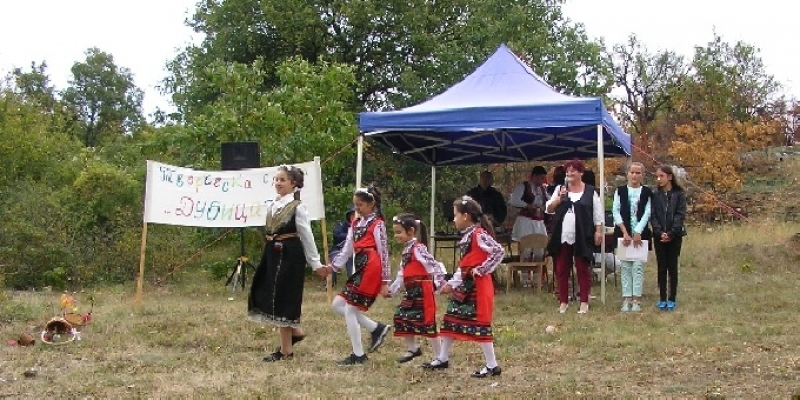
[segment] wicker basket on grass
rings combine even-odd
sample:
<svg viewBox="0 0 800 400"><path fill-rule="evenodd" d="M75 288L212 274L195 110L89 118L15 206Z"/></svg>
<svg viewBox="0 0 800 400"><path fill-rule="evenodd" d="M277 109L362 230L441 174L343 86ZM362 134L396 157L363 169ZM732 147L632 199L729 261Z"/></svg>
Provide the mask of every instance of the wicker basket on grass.
<svg viewBox="0 0 800 400"><path fill-rule="evenodd" d="M41 333L41 341L46 344L55 345L65 344L75 340L76 332L75 328L65 319L62 317L54 317L45 326Z"/></svg>

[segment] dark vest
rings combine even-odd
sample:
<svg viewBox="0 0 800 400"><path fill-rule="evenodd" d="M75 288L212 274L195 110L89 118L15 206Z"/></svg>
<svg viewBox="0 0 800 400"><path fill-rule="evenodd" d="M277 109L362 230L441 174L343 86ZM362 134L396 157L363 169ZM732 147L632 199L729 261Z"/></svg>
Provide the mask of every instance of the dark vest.
<svg viewBox="0 0 800 400"><path fill-rule="evenodd" d="M630 205L627 184L617 188L617 193L620 203L620 212L624 224L631 237L634 234L631 223ZM646 186L642 186L637 207L637 219L641 221L643 215L645 210L645 206L650 203L652 214L652 202L653 194L651 189ZM649 240L649 247L652 247L652 241L650 240L652 236L649 221L641 235L642 240ZM617 225L614 232L616 238L623 238L622 230Z"/></svg>
<svg viewBox="0 0 800 400"><path fill-rule="evenodd" d="M593 219L593 205L594 187L590 185L585 185L584 191L581 197L578 201L573 203L568 197L559 204L555 211L553 230L548 245L548 252L554 255L560 252L562 228L564 217L569 210L574 206L574 210L576 221L576 234L574 248L574 255L586 258L591 262L594 257L594 239L595 227Z"/></svg>

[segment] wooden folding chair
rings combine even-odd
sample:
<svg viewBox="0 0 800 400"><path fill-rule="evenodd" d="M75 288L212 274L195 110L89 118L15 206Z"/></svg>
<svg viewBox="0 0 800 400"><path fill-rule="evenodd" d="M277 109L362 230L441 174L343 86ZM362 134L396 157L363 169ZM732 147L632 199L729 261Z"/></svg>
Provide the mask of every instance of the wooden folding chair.
<svg viewBox="0 0 800 400"><path fill-rule="evenodd" d="M549 239L548 235L544 234L532 234L521 237L518 244L520 260L507 263L507 271L506 292L510 291L511 285L517 273L521 272L534 273L535 281L533 286L534 290L542 291L542 279L543 275L547 280L547 269L551 259L546 250Z"/></svg>

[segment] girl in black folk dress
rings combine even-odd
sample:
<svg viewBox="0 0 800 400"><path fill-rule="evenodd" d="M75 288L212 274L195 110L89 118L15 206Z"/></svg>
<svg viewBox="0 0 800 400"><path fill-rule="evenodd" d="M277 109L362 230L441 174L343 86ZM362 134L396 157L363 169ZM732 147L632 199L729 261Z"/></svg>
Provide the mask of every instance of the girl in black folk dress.
<svg viewBox="0 0 800 400"><path fill-rule="evenodd" d="M280 166L274 178L274 186L278 196L272 203L267 214L265 244L261 261L254 276L248 301L248 319L256 322L278 326L282 345L277 351L264 358L267 362L289 359L293 357L293 345L306 337L300 327L301 308L306 264L310 265L314 271L322 267L310 226L307 208L299 200L300 190L303 186L304 174L298 167Z"/></svg>

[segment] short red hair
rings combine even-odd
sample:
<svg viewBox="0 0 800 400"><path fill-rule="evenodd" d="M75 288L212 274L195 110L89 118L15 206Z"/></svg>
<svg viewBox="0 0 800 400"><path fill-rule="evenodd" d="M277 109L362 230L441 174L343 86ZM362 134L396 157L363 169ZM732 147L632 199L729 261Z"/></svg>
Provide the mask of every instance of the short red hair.
<svg viewBox="0 0 800 400"><path fill-rule="evenodd" d="M585 167L582 161L576 158L572 160L568 161L564 164L564 169L566 170L570 168L571 168L577 172L581 173L585 172Z"/></svg>

